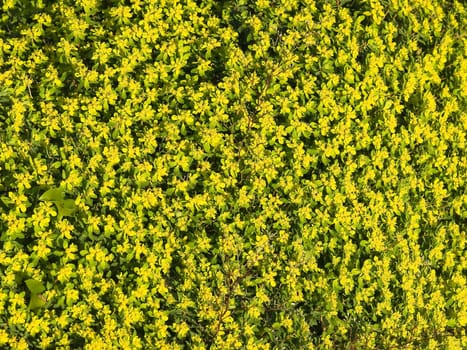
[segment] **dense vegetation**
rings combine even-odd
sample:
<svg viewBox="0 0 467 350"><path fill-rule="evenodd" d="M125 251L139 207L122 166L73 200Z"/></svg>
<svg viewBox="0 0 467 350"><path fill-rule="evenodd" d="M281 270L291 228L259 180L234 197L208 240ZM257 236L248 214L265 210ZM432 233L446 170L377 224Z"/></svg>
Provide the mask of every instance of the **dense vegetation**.
<svg viewBox="0 0 467 350"><path fill-rule="evenodd" d="M467 227L466 156L467 107L466 8L462 1L428 0L231 0L114 0L3 0L0 23L0 348L20 349L467 349L466 231Z"/></svg>

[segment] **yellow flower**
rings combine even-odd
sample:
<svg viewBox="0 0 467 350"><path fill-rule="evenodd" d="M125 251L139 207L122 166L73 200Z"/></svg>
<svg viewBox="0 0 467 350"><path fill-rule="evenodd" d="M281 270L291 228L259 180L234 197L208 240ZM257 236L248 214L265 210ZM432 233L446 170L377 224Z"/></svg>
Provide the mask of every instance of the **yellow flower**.
<svg viewBox="0 0 467 350"><path fill-rule="evenodd" d="M26 329L30 335L34 336L41 331L43 321L41 320L37 317L33 317L33 319L26 325Z"/></svg>
<svg viewBox="0 0 467 350"><path fill-rule="evenodd" d="M178 338L180 339L185 338L190 329L187 323L185 322L181 322L183 323L177 324L174 327Z"/></svg>
<svg viewBox="0 0 467 350"><path fill-rule="evenodd" d="M251 306L247 311L247 313L250 317L254 319L258 319L261 313L260 309L256 306Z"/></svg>
<svg viewBox="0 0 467 350"><path fill-rule="evenodd" d="M8 334L4 329L0 329L0 345L4 345L8 343L9 342L9 338Z"/></svg>

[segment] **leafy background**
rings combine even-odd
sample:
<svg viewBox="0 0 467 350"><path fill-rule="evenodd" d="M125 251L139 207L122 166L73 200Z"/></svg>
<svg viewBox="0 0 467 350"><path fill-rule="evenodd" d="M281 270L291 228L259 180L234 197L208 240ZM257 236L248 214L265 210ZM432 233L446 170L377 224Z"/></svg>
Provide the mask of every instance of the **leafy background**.
<svg viewBox="0 0 467 350"><path fill-rule="evenodd" d="M0 346L13 349L407 349L466 349L467 306L465 233L467 213L466 174L466 9L461 1L260 0L212 1L4 0L0 20Z"/></svg>

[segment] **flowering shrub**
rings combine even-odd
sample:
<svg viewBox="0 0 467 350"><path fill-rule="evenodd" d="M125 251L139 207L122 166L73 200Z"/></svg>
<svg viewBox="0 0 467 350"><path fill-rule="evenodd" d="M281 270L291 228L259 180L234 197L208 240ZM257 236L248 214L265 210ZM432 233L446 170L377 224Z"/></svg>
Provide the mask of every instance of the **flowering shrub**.
<svg viewBox="0 0 467 350"><path fill-rule="evenodd" d="M223 1L111 0L4 0L0 20L0 348L21 349L467 349L466 230L467 226L466 157L467 106L466 9L462 1L394 0L239 0Z"/></svg>

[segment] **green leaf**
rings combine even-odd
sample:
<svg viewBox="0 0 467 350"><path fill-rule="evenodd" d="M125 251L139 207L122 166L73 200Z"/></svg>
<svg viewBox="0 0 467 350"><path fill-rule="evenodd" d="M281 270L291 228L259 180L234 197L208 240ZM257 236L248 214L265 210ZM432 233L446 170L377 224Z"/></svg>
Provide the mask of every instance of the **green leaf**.
<svg viewBox="0 0 467 350"><path fill-rule="evenodd" d="M77 207L74 200L72 199L65 199L67 200L56 201L55 203L57 207L59 217L68 216L70 216L76 211Z"/></svg>
<svg viewBox="0 0 467 350"><path fill-rule="evenodd" d="M41 282L34 279L29 279L25 281L25 282L28 288L32 294L37 294L41 293L46 290L45 289L44 285Z"/></svg>
<svg viewBox="0 0 467 350"><path fill-rule="evenodd" d="M65 193L63 189L59 188L52 188L42 194L39 200L44 201L60 201L64 199L65 195Z"/></svg>
<svg viewBox="0 0 467 350"><path fill-rule="evenodd" d="M9 98L10 92L9 94L9 89L4 89L0 90L0 103L9 102Z"/></svg>
<svg viewBox="0 0 467 350"><path fill-rule="evenodd" d="M5 205L9 205L13 203L13 202L10 198L5 196L1 196L0 199Z"/></svg>
<svg viewBox="0 0 467 350"><path fill-rule="evenodd" d="M31 297L29 305L30 310L34 310L42 307L45 306L46 302L45 298L42 295L38 294L32 294Z"/></svg>
<svg viewBox="0 0 467 350"><path fill-rule="evenodd" d="M446 326L453 328L459 325L459 323L455 320L457 319L449 319L446 324L448 325Z"/></svg>

